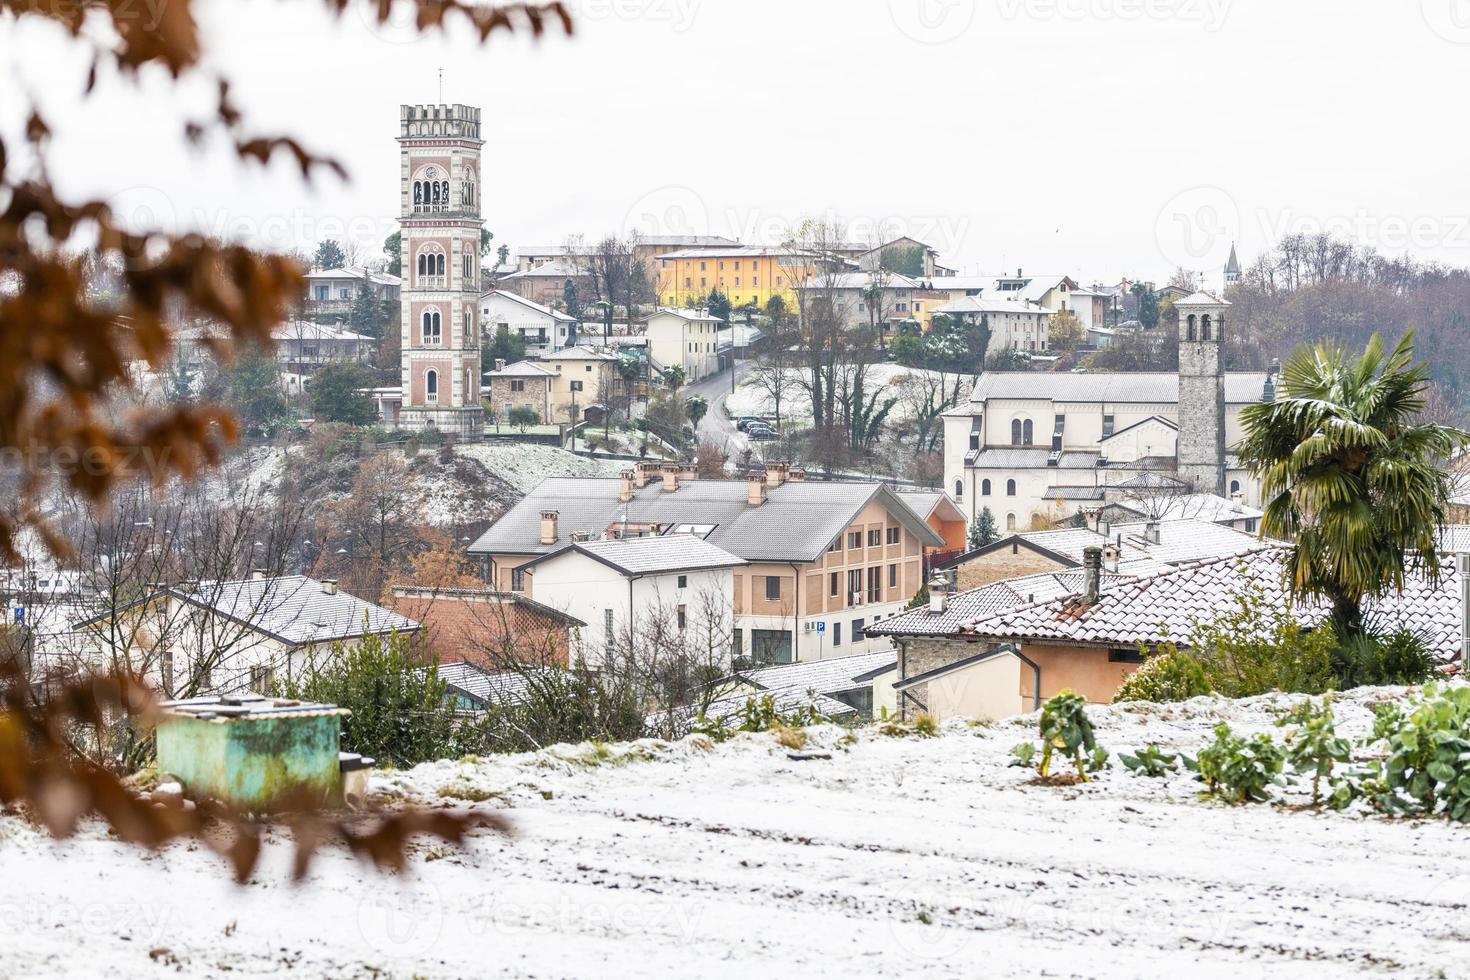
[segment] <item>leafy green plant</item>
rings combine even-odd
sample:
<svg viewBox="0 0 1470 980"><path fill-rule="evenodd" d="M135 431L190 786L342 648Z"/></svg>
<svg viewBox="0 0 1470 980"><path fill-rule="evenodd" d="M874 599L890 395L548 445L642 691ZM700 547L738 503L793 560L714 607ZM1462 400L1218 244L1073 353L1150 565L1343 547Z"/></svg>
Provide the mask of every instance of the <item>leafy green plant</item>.
<svg viewBox="0 0 1470 980"><path fill-rule="evenodd" d="M1141 749L1134 755L1120 753L1120 758L1125 768L1136 775L1157 778L1162 778L1178 768L1178 755L1165 752L1156 744L1150 744Z"/></svg>
<svg viewBox="0 0 1470 980"><path fill-rule="evenodd" d="M1166 650L1146 659L1143 665L1125 679L1114 698L1114 703L1135 702L1176 702L1214 693L1200 660L1170 644Z"/></svg>
<svg viewBox="0 0 1470 980"><path fill-rule="evenodd" d="M1072 761L1081 780L1086 781L1090 766L1093 772L1106 764L1106 752L1102 752L1101 763L1097 762L1097 746L1092 725L1086 714L1086 700L1070 689L1064 689L1043 706L1039 722L1042 745L1042 753L1038 770L1041 778L1049 778L1052 758L1057 751Z"/></svg>
<svg viewBox="0 0 1470 980"><path fill-rule="evenodd" d="M1404 627L1385 634L1362 633L1337 646L1333 653L1332 663L1341 689L1363 686L1413 685L1429 681L1437 675L1437 664L1427 638Z"/></svg>
<svg viewBox="0 0 1470 980"><path fill-rule="evenodd" d="M1012 760L1009 766L1014 767L1030 768L1035 765L1037 749L1034 743L1028 742L1019 743L1011 749Z"/></svg>
<svg viewBox="0 0 1470 980"><path fill-rule="evenodd" d="M1324 779L1331 780L1335 767L1351 760L1352 748L1350 740L1337 735L1329 697L1319 701L1306 701L1277 720L1278 726L1297 726L1286 733L1284 750L1286 762L1299 774L1310 774L1313 806L1321 805L1321 786Z"/></svg>
<svg viewBox="0 0 1470 980"><path fill-rule="evenodd" d="M1267 733L1261 733L1247 738L1233 733L1227 724L1221 723L1214 728L1215 741L1201 751L1197 759L1183 758L1187 767L1194 769L1210 794L1233 804L1265 801L1268 797L1265 789L1274 783L1279 783L1284 766L1284 752Z"/></svg>
<svg viewBox="0 0 1470 980"><path fill-rule="evenodd" d="M1364 793L1378 810L1391 814L1443 814L1459 822L1470 821L1470 688L1442 688L1431 684L1410 704L1408 712L1381 712L1374 734L1384 733L1388 754L1372 777L1377 784Z"/></svg>

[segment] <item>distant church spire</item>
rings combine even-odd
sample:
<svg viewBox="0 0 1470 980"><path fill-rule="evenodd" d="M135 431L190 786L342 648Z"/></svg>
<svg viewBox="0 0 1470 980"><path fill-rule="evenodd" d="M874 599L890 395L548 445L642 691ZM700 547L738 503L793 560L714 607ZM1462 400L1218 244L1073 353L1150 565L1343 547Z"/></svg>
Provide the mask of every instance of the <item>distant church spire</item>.
<svg viewBox="0 0 1470 980"><path fill-rule="evenodd" d="M1224 284L1227 288L1236 285L1241 281L1242 271L1238 258L1235 243L1232 242L1229 258L1224 269Z"/></svg>

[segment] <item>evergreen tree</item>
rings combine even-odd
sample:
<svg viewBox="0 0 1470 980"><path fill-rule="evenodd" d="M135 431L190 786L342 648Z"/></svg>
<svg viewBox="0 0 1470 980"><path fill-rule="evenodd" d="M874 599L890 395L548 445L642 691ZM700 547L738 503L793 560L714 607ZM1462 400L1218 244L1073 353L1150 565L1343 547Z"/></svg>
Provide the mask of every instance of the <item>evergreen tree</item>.
<svg viewBox="0 0 1470 980"><path fill-rule="evenodd" d="M506 244L502 243L497 249L497 266L503 266L509 263L510 247Z"/></svg>
<svg viewBox="0 0 1470 980"><path fill-rule="evenodd" d="M725 322L729 322L731 314L731 303L728 296L717 288L712 288L707 300L708 309L711 315Z"/></svg>
<svg viewBox="0 0 1470 980"><path fill-rule="evenodd" d="M482 371L494 370L496 360L503 360L509 365L524 360L526 356L526 340L522 334L512 333L505 327L498 327L493 342L482 347Z"/></svg>
<svg viewBox="0 0 1470 980"><path fill-rule="evenodd" d="M291 414L281 387L279 373L275 361L268 355L256 351L240 356L230 369L227 390L227 403L241 421L247 434L257 436L271 436L289 421Z"/></svg>
<svg viewBox="0 0 1470 980"><path fill-rule="evenodd" d="M371 289L364 283L358 287L348 314L348 324L351 331L376 338L381 338L378 302L374 300Z"/></svg>
<svg viewBox="0 0 1470 980"><path fill-rule="evenodd" d="M968 547L972 550L982 548L999 540L1000 534L993 515L989 507L984 507L976 521L971 527L969 534Z"/></svg>
<svg viewBox="0 0 1470 980"><path fill-rule="evenodd" d="M395 231L384 240L383 250L387 258L387 270L389 274L400 278L402 274L401 261L401 233Z"/></svg>
<svg viewBox="0 0 1470 980"><path fill-rule="evenodd" d="M380 419L372 399L364 390L373 387L374 378L366 368L354 362L334 362L325 365L316 372L312 379L311 394L313 411L317 422L335 422L358 426L372 425Z"/></svg>
<svg viewBox="0 0 1470 980"><path fill-rule="evenodd" d="M313 268L317 270L331 270L343 268L346 263L346 255L338 242L329 239L323 241L318 245L313 262Z"/></svg>

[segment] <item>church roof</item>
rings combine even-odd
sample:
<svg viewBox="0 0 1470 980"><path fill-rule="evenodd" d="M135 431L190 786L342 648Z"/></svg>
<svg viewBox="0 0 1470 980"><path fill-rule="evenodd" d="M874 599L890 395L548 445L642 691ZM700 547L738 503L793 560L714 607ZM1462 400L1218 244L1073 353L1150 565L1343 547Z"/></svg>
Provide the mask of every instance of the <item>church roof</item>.
<svg viewBox="0 0 1470 980"><path fill-rule="evenodd" d="M1085 404L1092 403L1130 404L1178 404L1178 374L1171 372L1045 373L986 371L975 386L971 399L972 408L989 400L1036 400ZM1244 405L1262 401L1267 377L1265 372L1231 372L1224 375L1227 404Z"/></svg>
<svg viewBox="0 0 1470 980"><path fill-rule="evenodd" d="M1175 302L1175 307L1198 306L1230 306L1230 303L1208 292L1201 290L1193 293Z"/></svg>
<svg viewBox="0 0 1470 980"><path fill-rule="evenodd" d="M1237 255L1235 243L1232 243L1230 255L1225 268L1226 273L1233 273L1237 274L1241 272L1241 267Z"/></svg>

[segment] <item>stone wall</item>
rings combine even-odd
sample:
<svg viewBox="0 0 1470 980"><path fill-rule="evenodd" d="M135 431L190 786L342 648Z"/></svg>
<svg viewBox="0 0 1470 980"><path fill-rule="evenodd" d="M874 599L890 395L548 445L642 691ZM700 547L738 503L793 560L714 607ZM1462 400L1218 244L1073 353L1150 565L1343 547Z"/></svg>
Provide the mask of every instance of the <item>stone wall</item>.
<svg viewBox="0 0 1470 980"><path fill-rule="evenodd" d="M901 640L898 644L898 681L923 674L941 667L977 656L986 651L992 644L956 640L944 637L916 637ZM900 718L907 720L925 711L928 684L921 684L898 693L898 711Z"/></svg>

